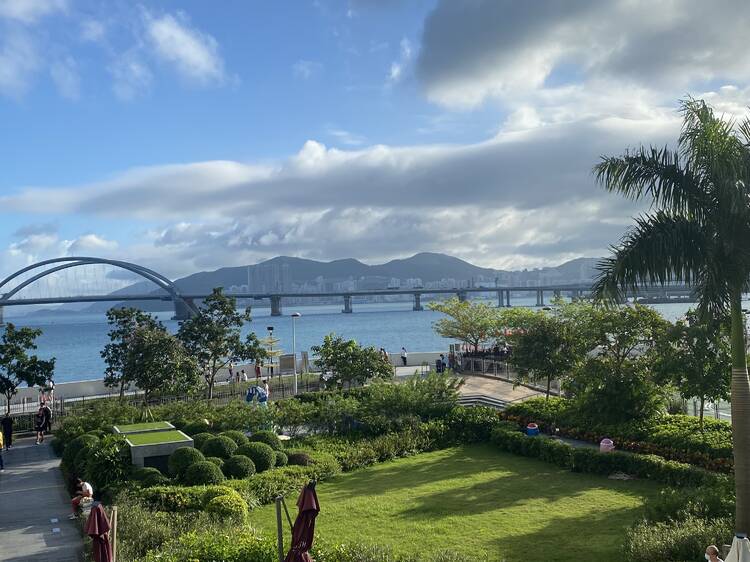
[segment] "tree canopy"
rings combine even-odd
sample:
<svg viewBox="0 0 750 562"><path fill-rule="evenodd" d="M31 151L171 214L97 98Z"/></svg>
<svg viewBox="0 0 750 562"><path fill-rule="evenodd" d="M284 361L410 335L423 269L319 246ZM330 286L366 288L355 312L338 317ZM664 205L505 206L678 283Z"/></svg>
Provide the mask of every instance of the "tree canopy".
<svg viewBox="0 0 750 562"><path fill-rule="evenodd" d="M340 336L330 334L325 336L323 344L312 348L316 364L328 378L327 383L342 388L346 385L350 387L354 384L362 384L371 380L385 380L393 378L394 373L392 365L373 347L362 347L354 340L345 340Z"/></svg>
<svg viewBox="0 0 750 562"><path fill-rule="evenodd" d="M433 323L434 330L441 336L445 338L461 341L472 347L475 351L484 343L496 340L500 336L499 329L500 324L498 309L482 302L461 301L457 297L444 302L433 302L428 305L430 309L447 315Z"/></svg>
<svg viewBox="0 0 750 562"><path fill-rule="evenodd" d="M41 330L26 327L18 329L13 323L7 323L0 339L0 392L6 397L6 413L10 413L10 400L17 394L19 386L24 385L30 387L47 385L53 378L55 359L43 360L35 355L30 355L29 351L37 349L35 339L42 334Z"/></svg>

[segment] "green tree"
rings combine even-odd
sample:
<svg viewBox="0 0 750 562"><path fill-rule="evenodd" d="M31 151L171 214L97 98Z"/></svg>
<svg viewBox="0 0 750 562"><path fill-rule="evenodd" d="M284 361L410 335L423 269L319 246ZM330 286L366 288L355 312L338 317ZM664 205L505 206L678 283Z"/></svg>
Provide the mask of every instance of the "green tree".
<svg viewBox="0 0 750 562"><path fill-rule="evenodd" d="M385 380L393 378L394 373L392 365L373 347L362 347L354 340L346 340L332 333L326 336L322 345L312 347L312 351L316 359L316 365L322 370L323 374L330 373L329 383L335 384L339 388L343 388L345 383L349 388L353 384L362 384L371 380Z"/></svg>
<svg viewBox="0 0 750 562"><path fill-rule="evenodd" d="M656 362L658 343L664 338L669 325L654 309L640 305L616 307L589 307L588 315L581 315L591 348L566 385L566 390L579 403L581 411L585 412L594 422L609 424L623 423L635 419L646 419L656 415L663 409L666 391L654 378L651 367Z"/></svg>
<svg viewBox="0 0 750 562"><path fill-rule="evenodd" d="M54 368L55 359L45 360L40 359L35 355L29 355L28 351L37 349L35 339L42 334L42 330L27 328L17 329L13 323L8 323L0 339L0 392L6 397L6 413L10 413L10 401L17 393L19 387L23 384L29 387L46 385L52 380Z"/></svg>
<svg viewBox="0 0 750 562"><path fill-rule="evenodd" d="M747 371L745 335L740 296L747 286L750 275L750 169L747 147L750 143L750 122L746 119L739 125L716 116L711 107L701 100L688 99L682 102L683 126L675 152L666 148L641 148L618 157L605 157L595 168L596 177L605 188L634 200L650 199L651 211L637 218L635 227L628 231L613 252L613 256L603 261L595 292L601 298L621 299L623 290L636 290L642 285L667 283L674 281L692 284L699 298L699 312L704 315L711 311L716 318L728 313L731 319L731 344L732 366L731 391L736 503L735 529L740 533L750 533L750 382Z"/></svg>
<svg viewBox="0 0 750 562"><path fill-rule="evenodd" d="M513 348L508 362L514 367L521 381L542 382L546 383L546 398L549 399L551 383L554 378L564 379L570 375L574 368L580 361L585 350L581 347L579 338L570 322L563 316L556 313L551 314L544 311L536 311L526 308L505 309L501 314L501 321L504 326L511 328L510 333L506 338Z"/></svg>
<svg viewBox="0 0 750 562"><path fill-rule="evenodd" d="M433 323L433 328L437 334L445 338L461 341L469 345L477 352L479 345L498 338L500 325L498 309L485 303L479 302L460 301L457 297L447 301L431 303L427 306L432 310L441 312L447 316Z"/></svg>
<svg viewBox="0 0 750 562"><path fill-rule="evenodd" d="M231 362L263 359L266 353L254 333L248 333L244 341L241 336L241 329L245 321L250 321L250 312L240 313L236 310L236 300L232 297L226 296L221 288L215 288L210 296L206 298L196 315L181 323L177 336L183 343L185 347L196 359L203 372L207 389L207 397L211 399L218 372Z"/></svg>
<svg viewBox="0 0 750 562"><path fill-rule="evenodd" d="M183 393L192 391L198 383L200 376L196 361L187 351L179 340L161 327L155 328L144 326L137 328L130 340L123 370L125 376L134 383L143 393L144 418L149 415L148 404L150 399L155 392L172 393Z"/></svg>
<svg viewBox="0 0 750 562"><path fill-rule="evenodd" d="M122 400L125 390L132 381L125 379L123 369L128 350L129 341L132 335L138 327L156 328L163 325L156 318L135 308L110 308L106 314L110 329L109 333L110 343L106 344L100 354L106 365L104 381L105 386L119 389L120 400Z"/></svg>
<svg viewBox="0 0 750 562"><path fill-rule="evenodd" d="M698 398L700 402L700 425L703 429L704 407L707 401L729 400L730 387L731 353L728 323L710 319L701 319L696 312L690 311L685 319L677 321L668 331L667 336L659 347L658 360L656 368L662 381L673 384L684 399Z"/></svg>

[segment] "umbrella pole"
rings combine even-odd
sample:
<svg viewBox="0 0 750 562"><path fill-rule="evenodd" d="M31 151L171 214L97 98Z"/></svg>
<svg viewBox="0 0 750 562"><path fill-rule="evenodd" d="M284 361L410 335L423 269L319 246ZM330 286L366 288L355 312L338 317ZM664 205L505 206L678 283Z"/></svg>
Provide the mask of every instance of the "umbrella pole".
<svg viewBox="0 0 750 562"><path fill-rule="evenodd" d="M116 562L116 556L117 534L117 506L113 506L112 511L112 562Z"/></svg>
<svg viewBox="0 0 750 562"><path fill-rule="evenodd" d="M278 556L279 562L284 562L283 532L282 520L281 505L283 498L280 496L276 498L276 508L277 530Z"/></svg>

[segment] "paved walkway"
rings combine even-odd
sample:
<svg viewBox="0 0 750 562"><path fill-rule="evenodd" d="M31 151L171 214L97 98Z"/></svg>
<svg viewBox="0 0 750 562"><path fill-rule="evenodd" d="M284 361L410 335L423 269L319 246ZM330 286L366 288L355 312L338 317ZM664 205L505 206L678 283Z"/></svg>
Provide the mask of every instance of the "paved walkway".
<svg viewBox="0 0 750 562"><path fill-rule="evenodd" d="M0 473L0 562L78 562L82 545L81 535L77 527L78 523L67 519L70 512L69 496L64 486L58 459L53 453L48 441L41 445L35 445L33 437L16 441L10 451L4 451L5 471Z"/></svg>

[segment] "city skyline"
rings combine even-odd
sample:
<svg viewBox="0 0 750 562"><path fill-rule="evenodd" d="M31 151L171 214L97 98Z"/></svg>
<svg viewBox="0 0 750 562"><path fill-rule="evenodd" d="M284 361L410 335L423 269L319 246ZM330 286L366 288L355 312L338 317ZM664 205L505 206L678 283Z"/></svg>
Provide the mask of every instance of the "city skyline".
<svg viewBox="0 0 750 562"><path fill-rule="evenodd" d="M11 134L1 137L0 212L0 275L42 258L79 254L116 258L151 266L174 279L194 271L257 262L279 254L326 260L353 256L371 264L424 251L441 251L490 268L509 269L554 265L579 256L600 257L621 235L640 208L596 187L590 170L602 154L616 154L641 143L667 145L679 131L678 99L687 95L703 97L727 116L742 115L750 100L750 65L739 56L750 6L738 1L672 3L580 0L563 8L551 0L531 6L510 2L315 0L295 4L294 10L275 4L225 3L221 10L197 1L167 3L82 0L6 0L0 4L0 121Z"/></svg>

